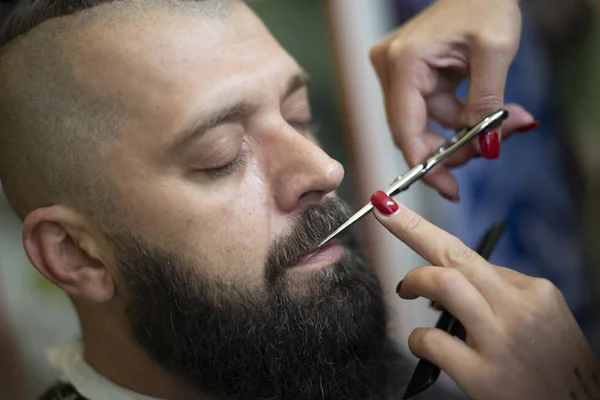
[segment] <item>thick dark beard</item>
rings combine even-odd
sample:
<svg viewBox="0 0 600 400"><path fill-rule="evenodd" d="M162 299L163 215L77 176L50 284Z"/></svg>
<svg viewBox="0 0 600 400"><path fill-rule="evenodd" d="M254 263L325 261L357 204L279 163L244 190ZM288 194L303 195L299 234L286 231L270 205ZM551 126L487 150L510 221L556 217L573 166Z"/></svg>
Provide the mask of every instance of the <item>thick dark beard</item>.
<svg viewBox="0 0 600 400"><path fill-rule="evenodd" d="M298 216L295 230L287 237L276 240L267 264L265 279L268 283L266 293L251 293L248 288L234 286L201 274L195 266L187 265L178 257L152 247L129 235L113 240L132 300L127 312L134 338L157 364L165 370L201 392L217 399L270 399L297 400L322 399L359 400L400 398L410 374L409 367L386 334L386 312L380 284L375 274L356 252L357 247L347 237L344 241L346 252L337 263L320 271L307 293L298 298L289 287L285 268L288 263L315 243L346 217L347 211L340 201L335 199L309 207Z"/></svg>

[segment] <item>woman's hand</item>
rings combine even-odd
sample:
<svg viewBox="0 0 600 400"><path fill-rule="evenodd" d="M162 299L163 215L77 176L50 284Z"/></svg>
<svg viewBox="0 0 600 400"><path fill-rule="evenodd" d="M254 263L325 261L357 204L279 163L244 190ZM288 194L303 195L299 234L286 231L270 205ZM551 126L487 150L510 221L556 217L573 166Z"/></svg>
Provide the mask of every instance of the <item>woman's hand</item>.
<svg viewBox="0 0 600 400"><path fill-rule="evenodd" d="M428 131L427 125L428 118L446 127L456 129L474 125L493 112L503 107L503 94L508 71L518 49L521 29L521 14L517 0L439 0L374 46L371 52L371 59L379 77L384 93L388 120L396 142L411 166L417 163L430 152L441 145L443 138ZM500 131L481 136L481 153L485 158L496 158L499 154L501 136L508 137L512 132L529 130L536 126L534 118L519 106L508 105L511 116ZM446 167L458 166L480 152L477 143L457 153L441 167L426 176L425 180L447 198L456 200L458 193L458 184ZM470 83L466 105L455 97L455 89L467 77Z"/></svg>
<svg viewBox="0 0 600 400"><path fill-rule="evenodd" d="M460 321L468 334L465 343L436 328L420 328L413 331L409 339L410 351L418 357L428 359L450 375L471 400L522 399L592 399L600 397L600 373L597 360L558 289L550 281L530 277L505 268L491 265L455 237L433 225L412 211L396 203L383 192L377 192L372 198L376 218L393 234L433 265L414 269L409 272L399 286L399 296L405 299L424 297L439 303Z"/></svg>

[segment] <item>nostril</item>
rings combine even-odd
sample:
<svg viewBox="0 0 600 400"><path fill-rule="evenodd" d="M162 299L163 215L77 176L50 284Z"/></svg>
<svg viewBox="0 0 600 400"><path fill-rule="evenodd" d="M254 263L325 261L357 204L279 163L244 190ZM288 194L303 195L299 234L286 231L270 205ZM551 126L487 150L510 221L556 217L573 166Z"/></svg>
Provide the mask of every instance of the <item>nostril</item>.
<svg viewBox="0 0 600 400"><path fill-rule="evenodd" d="M314 191L309 191L304 193L299 197L298 202L298 207L303 208L311 204L317 204L321 202L327 193L324 191L316 190L312 190Z"/></svg>

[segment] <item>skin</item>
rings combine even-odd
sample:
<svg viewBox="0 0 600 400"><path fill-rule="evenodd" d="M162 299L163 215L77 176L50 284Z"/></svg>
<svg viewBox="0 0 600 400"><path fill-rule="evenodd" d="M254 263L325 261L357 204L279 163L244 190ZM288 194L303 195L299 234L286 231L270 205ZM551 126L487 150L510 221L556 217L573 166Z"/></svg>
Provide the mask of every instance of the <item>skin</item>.
<svg viewBox="0 0 600 400"><path fill-rule="evenodd" d="M224 19L213 19L200 15L172 15L153 13L137 22L134 35L124 24L109 29L95 28L87 32L74 62L78 77L93 87L115 93L131 114L119 133L103 150L108 175L115 184L119 207L131 230L149 243L186 257L191 264L206 266L201 273L260 291L264 289L264 265L269 244L292 225L292 216L307 205L321 202L326 195L330 197L343 178L343 168L319 147L304 126L311 119L306 86L297 79L304 73L294 60L285 52L251 11L241 3ZM28 256L37 269L71 296L81 320L86 360L104 376L120 385L140 393L165 398L189 398L198 395L181 388L179 382L153 365L129 337L124 312L128 299L108 240L96 222L71 208L58 205L34 210L24 222L24 243ZM177 146L212 114L239 102L247 103L243 112ZM226 176L217 176L209 171L229 164L239 156L242 162ZM298 287L315 274L296 271Z"/></svg>
<svg viewBox="0 0 600 400"><path fill-rule="evenodd" d="M504 268L490 265L456 238L401 205L399 211L390 217L375 211L375 216L387 229L434 266L413 269L402 282L399 294L404 300L425 297L442 305L460 320L467 332L467 342L463 343L436 329L417 328L410 336L409 345L413 354L430 360L447 372L471 399L590 399L599 397L598 361L557 288L547 280L532 278ZM440 144L442 139L427 130L426 121L430 119L452 128L473 124L502 105L506 77L519 45L521 26L520 2L513 0L439 0L430 7L377 44L371 52L371 59L380 79L386 102L388 118L396 142L408 162L413 164ZM470 148L465 148L424 180L448 198L454 199L458 192L458 184L447 169L462 164L478 154L477 142ZM512 115L501 129L505 138L533 121L533 117L517 105L508 105ZM453 96L457 84L467 76L470 80L467 102L463 104Z"/></svg>
<svg viewBox="0 0 600 400"><path fill-rule="evenodd" d="M404 299L427 298L443 306L461 322L467 333L466 342L455 339L443 331L433 328L417 328L409 337L410 351L417 356L430 360L449 374L471 400L536 399L593 399L600 395L599 366L598 361L559 290L548 280L530 277L508 269L490 264L455 237L435 226L401 204L393 215L385 215L376 210L375 216L388 230L433 265L412 269L400 284L399 296Z"/></svg>

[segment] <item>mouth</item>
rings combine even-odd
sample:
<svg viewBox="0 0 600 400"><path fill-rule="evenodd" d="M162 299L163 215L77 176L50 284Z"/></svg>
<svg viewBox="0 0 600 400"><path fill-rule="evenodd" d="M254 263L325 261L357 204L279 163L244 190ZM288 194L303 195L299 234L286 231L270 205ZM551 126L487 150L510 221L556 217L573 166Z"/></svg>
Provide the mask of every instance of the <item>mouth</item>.
<svg viewBox="0 0 600 400"><path fill-rule="evenodd" d="M314 249L296 258L288 267L294 269L301 268L310 268L312 269L325 267L335 263L341 258L344 250L342 246L337 241L333 240L333 241L322 247Z"/></svg>

